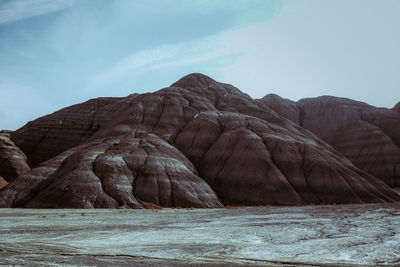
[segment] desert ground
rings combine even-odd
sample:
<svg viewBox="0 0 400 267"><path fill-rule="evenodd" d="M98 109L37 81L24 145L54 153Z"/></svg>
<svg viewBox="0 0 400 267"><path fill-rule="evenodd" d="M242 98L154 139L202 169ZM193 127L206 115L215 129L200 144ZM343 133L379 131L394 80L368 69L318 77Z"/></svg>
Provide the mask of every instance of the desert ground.
<svg viewBox="0 0 400 267"><path fill-rule="evenodd" d="M0 209L0 244L0 265L59 266L71 265L88 266L126 266L130 265L143 266L230 266L234 265L277 266L308 266L391 265L400 264L400 204L343 205L288 207L233 207L221 209L178 209L134 210L100 209L81 210L65 209Z"/></svg>

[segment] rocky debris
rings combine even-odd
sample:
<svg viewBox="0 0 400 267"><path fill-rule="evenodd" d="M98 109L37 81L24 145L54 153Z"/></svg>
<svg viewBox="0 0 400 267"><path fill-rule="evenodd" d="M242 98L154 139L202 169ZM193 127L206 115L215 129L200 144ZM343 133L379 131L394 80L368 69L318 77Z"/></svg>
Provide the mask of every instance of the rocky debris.
<svg viewBox="0 0 400 267"><path fill-rule="evenodd" d="M8 185L8 182L5 180L0 176L0 189L1 189L7 185Z"/></svg>
<svg viewBox="0 0 400 267"><path fill-rule="evenodd" d="M296 103L287 99L281 100L279 98L269 95L260 100L281 115L289 119L312 132L325 141L345 156L358 167L367 172L381 179L391 187L400 187L400 114L389 109L381 108L377 108L364 103L348 99L329 96L303 99ZM288 113L288 105L291 109Z"/></svg>
<svg viewBox="0 0 400 267"><path fill-rule="evenodd" d="M219 207L223 205L288 205L381 202L400 201L400 196L376 178L358 169L349 161L313 134L274 112L264 102L254 100L231 85L219 83L201 74L192 74L184 77L172 85L154 93L102 100L96 99L64 109L31 122L11 135L13 140L30 155L37 166L0 191L0 207L29 207L114 208L118 207L131 208L153 205L171 207ZM60 117L64 121L60 127ZM73 124L76 118L78 126Z"/></svg>
<svg viewBox="0 0 400 267"><path fill-rule="evenodd" d="M27 159L24 153L9 139L10 131L4 130L0 132L0 175L2 176L9 182L13 181L16 177L26 172L31 169L27 163Z"/></svg>

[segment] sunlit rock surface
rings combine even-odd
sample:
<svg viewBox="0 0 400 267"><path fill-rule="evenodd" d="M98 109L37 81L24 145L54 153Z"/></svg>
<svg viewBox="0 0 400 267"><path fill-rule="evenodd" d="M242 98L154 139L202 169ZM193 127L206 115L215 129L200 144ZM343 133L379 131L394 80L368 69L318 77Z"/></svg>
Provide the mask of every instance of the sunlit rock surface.
<svg viewBox="0 0 400 267"><path fill-rule="evenodd" d="M7 184L8 186L8 182L5 180L0 176L0 189L6 186Z"/></svg>
<svg viewBox="0 0 400 267"><path fill-rule="evenodd" d="M0 209L0 265L30 266L34 264L39 266L77 266L245 266L249 265L276 266L358 266L398 266L400 262L400 208L398 204L387 204L286 207L265 207L230 209L166 209L157 211L141 210L56 210Z"/></svg>
<svg viewBox="0 0 400 267"><path fill-rule="evenodd" d="M254 100L231 85L219 83L201 74L190 74L168 87L153 93L133 95L123 98L99 98L66 108L31 122L13 133L11 138L28 156L30 162L35 168L19 177L0 192L0 207L38 207L111 208L122 207L139 208L146 205L197 207L220 207L224 205L289 205L349 203L391 202L400 200L400 196L378 179L358 169L348 160L310 132L274 112L264 102Z"/></svg>
<svg viewBox="0 0 400 267"><path fill-rule="evenodd" d="M27 158L23 152L10 140L11 132L2 130L4 131L0 131L0 176L4 177L8 182L12 181L18 176L26 172L31 169L27 163Z"/></svg>
<svg viewBox="0 0 400 267"><path fill-rule="evenodd" d="M268 95L259 101L264 103L281 115L303 127L309 130L325 141L346 157L359 168L379 178L392 187L400 187L400 113L394 111L398 105L393 110L384 108L377 108L364 103L348 99L329 96L303 99L297 102L298 103L273 95Z"/></svg>

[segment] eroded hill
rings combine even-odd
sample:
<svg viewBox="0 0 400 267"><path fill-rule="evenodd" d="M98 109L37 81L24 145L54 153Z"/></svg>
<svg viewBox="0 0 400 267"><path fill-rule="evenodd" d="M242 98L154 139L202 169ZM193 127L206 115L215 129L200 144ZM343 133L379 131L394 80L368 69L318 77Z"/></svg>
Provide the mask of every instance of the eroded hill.
<svg viewBox="0 0 400 267"><path fill-rule="evenodd" d="M356 101L349 99L330 96L325 96L314 98L309 98L294 102L275 95L267 95L260 101L268 106L279 114L285 117L306 129L312 132L326 142L346 157L354 164L361 169L379 178L392 187L400 187L400 113L390 109L373 107L365 103Z"/></svg>
<svg viewBox="0 0 400 267"><path fill-rule="evenodd" d="M168 87L153 93L131 95L123 98L99 98L66 108L31 122L11 134L11 139L27 156L32 169L21 175L0 191L0 207L59 208L63 207L82 208L140 208L147 205L155 205L169 207L221 207L225 205L288 205L350 203L388 202L399 201L400 196L380 180L355 166L345 157L297 122L288 120L271 110L269 104L251 98L233 86L217 82L201 74L190 74Z"/></svg>

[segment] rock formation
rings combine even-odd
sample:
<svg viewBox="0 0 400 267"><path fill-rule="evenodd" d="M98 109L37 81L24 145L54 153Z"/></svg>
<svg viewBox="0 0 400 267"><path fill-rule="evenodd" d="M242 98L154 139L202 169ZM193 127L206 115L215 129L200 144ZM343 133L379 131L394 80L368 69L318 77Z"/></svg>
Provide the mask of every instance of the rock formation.
<svg viewBox="0 0 400 267"><path fill-rule="evenodd" d="M0 175L5 178L9 182L10 182L20 175L30 170L30 168L27 163L27 159L24 153L9 139L11 132L3 130L4 131L0 131Z"/></svg>
<svg viewBox="0 0 400 267"><path fill-rule="evenodd" d="M0 136L4 136L5 137L10 138L11 136L12 131L8 130L0 130Z"/></svg>
<svg viewBox="0 0 400 267"><path fill-rule="evenodd" d="M297 106L296 102L281 97L275 94L269 94L260 100L262 101L261 102L265 104L270 108L275 111L280 115L286 118L299 125L300 125L300 117L301 111L299 107Z"/></svg>
<svg viewBox="0 0 400 267"><path fill-rule="evenodd" d="M396 104L393 108L394 111L400 112L400 102Z"/></svg>
<svg viewBox="0 0 400 267"><path fill-rule="evenodd" d="M266 104L278 113L312 132L325 141L355 164L356 166L381 179L391 187L400 187L400 114L389 109L383 108L377 108L364 103L348 99L329 96L303 99L297 102L298 103L285 99L281 99L274 95L268 95L259 101Z"/></svg>
<svg viewBox="0 0 400 267"><path fill-rule="evenodd" d="M107 105L120 99L118 98L98 98L87 101L87 102L65 108L54 113L40 118L27 124L23 127L16 131L12 132L11 138L18 147L24 151L27 156L32 167L70 148L79 144L95 133L98 129L110 122L115 118L115 114L117 110L107 110ZM125 109L120 100L120 106L114 108ZM100 110L104 112L97 112Z"/></svg>
<svg viewBox="0 0 400 267"><path fill-rule="evenodd" d="M159 206L206 207L223 207L213 191L197 174L196 170L189 160L180 152L165 141L154 135L133 129L127 133L114 137L102 138L68 150L55 157L28 173L20 177L17 183L9 184L6 202L8 206L42 208L60 208L73 207L88 208L139 208L146 203L152 203Z"/></svg>
<svg viewBox="0 0 400 267"><path fill-rule="evenodd" d="M31 122L11 134L12 140L27 154L33 169L19 177L0 191L0 207L35 207L114 208L118 207L137 208L151 204L168 207L220 207L224 205L286 205L381 202L400 201L400 196L378 179L360 170L331 147L313 134L273 111L264 102L254 100L231 85L219 83L202 74L192 74L184 77L170 86L156 92L119 98L99 98L66 108Z"/></svg>
<svg viewBox="0 0 400 267"><path fill-rule="evenodd" d="M1 189L7 185L8 185L8 182L5 180L0 176L0 189Z"/></svg>

